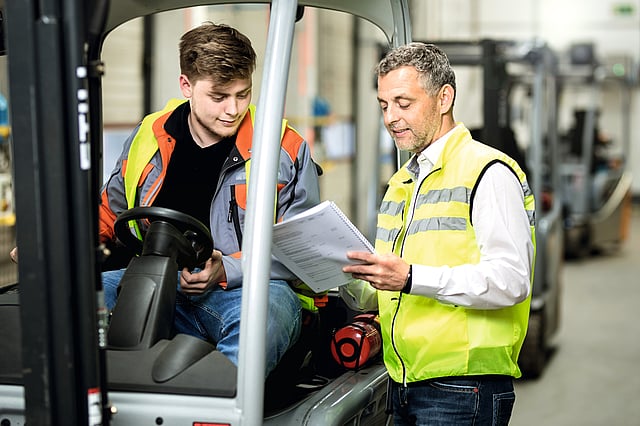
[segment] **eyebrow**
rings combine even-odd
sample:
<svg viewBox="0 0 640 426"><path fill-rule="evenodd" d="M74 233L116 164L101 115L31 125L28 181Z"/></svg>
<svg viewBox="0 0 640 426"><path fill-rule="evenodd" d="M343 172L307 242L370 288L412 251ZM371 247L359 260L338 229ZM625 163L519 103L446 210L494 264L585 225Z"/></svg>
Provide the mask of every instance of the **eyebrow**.
<svg viewBox="0 0 640 426"><path fill-rule="evenodd" d="M403 100L412 101L416 98L412 97L410 97L406 95L400 95L393 97L390 101L396 101ZM377 97L378 102L390 102L386 100L384 100L379 97Z"/></svg>
<svg viewBox="0 0 640 426"><path fill-rule="evenodd" d="M214 96L228 96L232 95L245 94L251 91L252 91L252 86L250 86L244 89L233 93L229 91L219 90L211 90L209 91L209 95Z"/></svg>

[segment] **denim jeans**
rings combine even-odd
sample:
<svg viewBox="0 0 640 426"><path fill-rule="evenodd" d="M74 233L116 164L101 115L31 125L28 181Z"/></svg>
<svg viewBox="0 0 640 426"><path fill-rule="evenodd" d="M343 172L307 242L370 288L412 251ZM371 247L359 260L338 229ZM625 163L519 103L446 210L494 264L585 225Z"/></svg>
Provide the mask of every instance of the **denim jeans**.
<svg viewBox="0 0 640 426"><path fill-rule="evenodd" d="M187 296L177 291L174 327L176 332L192 335L216 344L217 349L237 365L240 327L242 287L226 290L218 287L199 296ZM274 280L269 282L269 295L266 343L266 368L265 377L273 370L286 351L297 341L301 328L301 302L286 281ZM111 311L115 305L117 296L117 287L124 274L124 270L102 272L102 280L106 306Z"/></svg>
<svg viewBox="0 0 640 426"><path fill-rule="evenodd" d="M477 426L499 426L508 425L515 401L515 395L512 378L507 376L474 376L472 377L456 377L430 380L417 383L411 383L406 388L395 382L391 382L391 395L393 406L393 418L395 426L406 425L423 425L456 426L472 425Z"/></svg>

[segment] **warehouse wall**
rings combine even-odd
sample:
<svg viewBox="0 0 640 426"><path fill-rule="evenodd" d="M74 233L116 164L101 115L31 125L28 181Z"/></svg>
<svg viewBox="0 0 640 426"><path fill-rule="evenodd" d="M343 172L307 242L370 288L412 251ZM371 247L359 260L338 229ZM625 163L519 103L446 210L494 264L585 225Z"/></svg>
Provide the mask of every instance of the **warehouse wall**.
<svg viewBox="0 0 640 426"><path fill-rule="evenodd" d="M499 0L433 0L427 1L413 0L410 4L412 12L413 39L443 40L469 40L487 38L524 40L538 38L546 42L566 60L569 47L575 43L593 43L598 57L611 59L628 57L635 61L635 67L640 61L640 0L514 0L507 2ZM467 70L459 70L459 100L456 107L456 118L475 126L481 121L481 100L479 96L481 80L478 74ZM598 99L603 112L600 123L603 131L611 136L618 150L622 151L621 101L619 88L609 86ZM631 104L630 151L626 160L636 175L632 187L635 196L640 195L640 120L640 91L637 85L632 89ZM560 113L560 124L566 128L570 113L565 107Z"/></svg>
<svg viewBox="0 0 640 426"><path fill-rule="evenodd" d="M566 57L569 47L575 43L593 42L599 58L630 57L637 64L640 60L640 0L515 0L508 2L497 0L410 0L414 40L476 40L484 38L527 40L537 38L546 42L562 57ZM296 45L289 78L289 92L286 109L293 123L310 141L314 139L311 105L312 98L319 94L328 101L335 115L349 121L353 113L351 63L352 45L334 42L338 35L341 41L354 31L352 19L336 13L330 14L308 11L302 21L296 25ZM178 88L177 40L183 32L205 20L211 20L236 26L253 40L259 57L259 66L254 80L256 103L260 87L261 66L266 40L268 16L263 6L202 7L188 12L174 12L161 15L156 22L157 33L155 39L153 108L160 108L168 97L180 95ZM108 106L105 112L105 124L114 128L131 126L142 115L141 64L139 58L141 46L141 22L133 22L110 36L104 50L108 65L105 80L105 101ZM477 71L459 69L459 101L456 106L456 118L471 126L480 125L482 116L480 90L481 77ZM619 93L608 90L598 98L602 109L601 128L611 136L620 152L623 142L619 111L621 105ZM632 120L630 151L626 160L640 176L640 130L640 124ZM375 55L375 37L371 29L360 29L359 38L369 55ZM638 117L640 106L638 86L632 89L631 117ZM373 82L370 61L365 59L358 80ZM572 104L560 110L560 125L568 128ZM635 178L632 188L635 194L640 194L640 178ZM571 94L564 96L573 100L577 95Z"/></svg>

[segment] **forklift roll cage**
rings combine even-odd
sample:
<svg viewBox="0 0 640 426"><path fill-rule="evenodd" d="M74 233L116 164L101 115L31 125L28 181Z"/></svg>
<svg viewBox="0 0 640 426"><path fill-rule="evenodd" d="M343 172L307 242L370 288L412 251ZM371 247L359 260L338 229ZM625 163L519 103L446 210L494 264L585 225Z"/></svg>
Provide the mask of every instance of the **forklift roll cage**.
<svg viewBox="0 0 640 426"><path fill-rule="evenodd" d="M370 21L383 31L391 46L409 42L411 31L406 0L353 1L333 0L214 1L164 0L26 0L3 2L10 86L18 229L22 362L21 386L0 385L6 403L2 413L35 425L109 424L110 412L106 380L105 337L106 312L102 303L99 275L101 250L97 241L97 209L102 142L101 51L105 36L117 26L134 18L183 7L224 3L272 3L262 87L254 135L254 157L248 202L253 208L248 211L244 244L244 271L241 337L237 396L215 404L228 410L227 420L233 424L261 424L263 419L264 359L249 354L263 353L265 348L266 284L270 266L271 224L279 140L296 14L299 6L312 6L346 12Z"/></svg>

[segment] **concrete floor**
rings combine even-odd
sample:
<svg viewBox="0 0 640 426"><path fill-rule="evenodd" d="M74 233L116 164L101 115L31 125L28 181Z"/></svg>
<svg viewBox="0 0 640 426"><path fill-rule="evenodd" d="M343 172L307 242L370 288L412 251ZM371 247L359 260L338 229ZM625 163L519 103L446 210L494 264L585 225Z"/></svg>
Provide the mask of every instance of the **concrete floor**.
<svg viewBox="0 0 640 426"><path fill-rule="evenodd" d="M640 425L640 405L637 400L640 389L640 375L638 371L640 363L640 285L638 279L640 272L640 206L634 205L630 237L618 252L567 262L564 271L561 327L556 340L555 350L543 375L537 380L516 382L517 397L511 426L562 426L566 425L597 426Z"/></svg>

